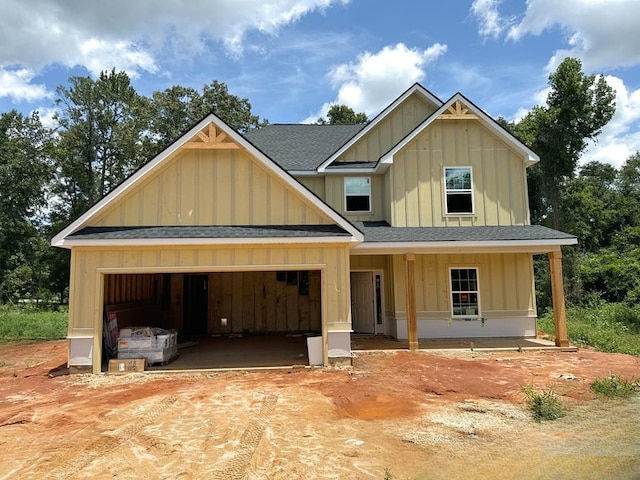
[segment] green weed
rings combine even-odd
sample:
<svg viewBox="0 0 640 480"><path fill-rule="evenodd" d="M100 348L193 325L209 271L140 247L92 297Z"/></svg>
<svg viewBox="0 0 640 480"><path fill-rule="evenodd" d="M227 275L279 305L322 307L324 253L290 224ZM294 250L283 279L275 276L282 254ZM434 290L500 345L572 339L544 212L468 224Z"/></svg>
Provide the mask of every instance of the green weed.
<svg viewBox="0 0 640 480"><path fill-rule="evenodd" d="M66 312L54 311L34 311L28 310L26 311L3 308L0 311L0 339L4 341L9 340L49 340L65 338L67 333L68 315Z"/></svg>
<svg viewBox="0 0 640 480"><path fill-rule="evenodd" d="M635 393L640 391L640 378L633 381L623 379L616 375L612 375L605 378L596 378L591 385L591 390L598 396L610 398L627 398Z"/></svg>
<svg viewBox="0 0 640 480"><path fill-rule="evenodd" d="M545 420L554 420L562 417L565 415L564 408L554 392L550 390L544 390L540 392L535 391L531 385L526 385L522 390L527 397L527 402L529 409L532 414L535 421L539 423Z"/></svg>

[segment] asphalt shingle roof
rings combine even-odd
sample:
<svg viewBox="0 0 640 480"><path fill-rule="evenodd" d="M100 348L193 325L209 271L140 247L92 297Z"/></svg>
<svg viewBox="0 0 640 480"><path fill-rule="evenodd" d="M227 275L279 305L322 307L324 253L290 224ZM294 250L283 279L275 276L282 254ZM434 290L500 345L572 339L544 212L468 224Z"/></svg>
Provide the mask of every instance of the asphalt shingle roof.
<svg viewBox="0 0 640 480"><path fill-rule="evenodd" d="M353 222L356 227L364 233L365 242L444 242L467 241L506 241L513 240L517 241L536 240L564 240L577 238L575 236L538 225L514 226L484 226L462 227L392 227L386 222Z"/></svg>
<svg viewBox="0 0 640 480"><path fill-rule="evenodd" d="M366 124L347 125L287 124L272 124L243 134L247 139L284 169L288 171L313 171L363 128Z"/></svg>
<svg viewBox="0 0 640 480"><path fill-rule="evenodd" d="M337 225L300 225L266 226L149 226L109 227L86 227L72 234L68 238L93 240L114 239L157 239L180 238L261 238L276 237L280 238L295 237L349 236L349 233Z"/></svg>

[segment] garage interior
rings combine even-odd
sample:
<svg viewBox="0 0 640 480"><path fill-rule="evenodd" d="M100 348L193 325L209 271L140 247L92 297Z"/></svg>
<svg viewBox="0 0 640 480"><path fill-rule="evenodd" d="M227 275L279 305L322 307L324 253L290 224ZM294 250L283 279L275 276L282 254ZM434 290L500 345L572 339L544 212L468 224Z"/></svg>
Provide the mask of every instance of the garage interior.
<svg viewBox="0 0 640 480"><path fill-rule="evenodd" d="M133 327L157 327L178 332L178 356L166 365L152 365L149 370L180 370L308 365L307 337L321 335L321 272L317 270L283 270L279 271L252 271L130 274L106 274L104 280L104 314L105 330L102 353L103 370L107 370L107 361L116 354L108 347L107 319L116 318L118 330Z"/></svg>

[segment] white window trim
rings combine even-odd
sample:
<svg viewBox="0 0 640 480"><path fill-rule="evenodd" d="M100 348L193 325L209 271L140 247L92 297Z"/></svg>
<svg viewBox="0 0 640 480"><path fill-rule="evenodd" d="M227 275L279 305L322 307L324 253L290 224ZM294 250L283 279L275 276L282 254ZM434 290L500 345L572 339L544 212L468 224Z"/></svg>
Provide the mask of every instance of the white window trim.
<svg viewBox="0 0 640 480"><path fill-rule="evenodd" d="M372 213L372 178L369 176L345 176L343 180L344 213L349 214L353 214ZM351 211L347 209L347 191L346 180L349 178L367 178L369 181L369 209L365 210Z"/></svg>
<svg viewBox="0 0 640 480"><path fill-rule="evenodd" d="M475 205L474 184L474 180L473 167L468 165L449 165L443 167L443 189L444 199L443 207L444 205L445 214L449 216L464 216L475 215ZM446 178L446 173L447 169L453 169L455 168L467 168L470 170L471 184L470 192L471 196L471 212L457 213L452 213L448 212L447 195L448 192Z"/></svg>
<svg viewBox="0 0 640 480"><path fill-rule="evenodd" d="M478 266L459 265L457 266L450 266L448 270L448 280L449 298L451 318L457 319L468 318L478 319L482 318L481 294L479 268ZM474 315L454 315L453 295L452 276L451 277L452 270L476 270L476 276L477 290L474 292L477 294L478 304L478 314Z"/></svg>

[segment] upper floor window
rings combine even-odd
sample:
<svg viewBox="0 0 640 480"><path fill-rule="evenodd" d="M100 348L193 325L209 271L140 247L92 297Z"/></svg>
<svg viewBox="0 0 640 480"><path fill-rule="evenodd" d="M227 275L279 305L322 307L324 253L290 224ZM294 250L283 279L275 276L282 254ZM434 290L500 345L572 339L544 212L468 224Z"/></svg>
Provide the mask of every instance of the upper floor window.
<svg viewBox="0 0 640 480"><path fill-rule="evenodd" d="M450 268L451 284L451 304L453 317L479 317L480 313L478 277L478 268Z"/></svg>
<svg viewBox="0 0 640 480"><path fill-rule="evenodd" d="M347 177L344 179L345 191L345 212L371 212L371 181L370 177Z"/></svg>
<svg viewBox="0 0 640 480"><path fill-rule="evenodd" d="M472 171L471 167L445 167L444 171L445 177L445 192L446 214L469 214L473 213L473 202Z"/></svg>

